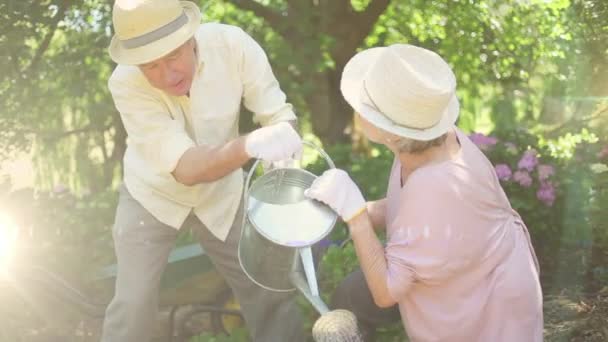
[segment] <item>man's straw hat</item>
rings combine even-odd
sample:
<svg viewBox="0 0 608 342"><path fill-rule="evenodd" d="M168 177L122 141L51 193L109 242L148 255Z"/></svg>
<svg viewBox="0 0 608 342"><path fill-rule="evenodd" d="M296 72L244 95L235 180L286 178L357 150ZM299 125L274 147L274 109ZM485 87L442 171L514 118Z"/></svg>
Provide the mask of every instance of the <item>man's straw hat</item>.
<svg viewBox="0 0 608 342"><path fill-rule="evenodd" d="M109 48L109 54L116 63L131 65L143 64L159 58L178 48L194 35L201 21L201 14L197 5L191 2L174 0L116 0L113 9L113 23L115 34L112 38Z"/></svg>

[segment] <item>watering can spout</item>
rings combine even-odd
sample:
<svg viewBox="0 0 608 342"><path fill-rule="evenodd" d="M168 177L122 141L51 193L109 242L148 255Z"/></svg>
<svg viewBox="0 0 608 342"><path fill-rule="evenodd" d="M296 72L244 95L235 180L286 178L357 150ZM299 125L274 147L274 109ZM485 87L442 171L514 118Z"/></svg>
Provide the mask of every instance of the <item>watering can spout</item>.
<svg viewBox="0 0 608 342"><path fill-rule="evenodd" d="M300 256L306 277L310 290L311 294L314 296L319 296L319 292L318 288L314 263L312 252L310 247L305 247L299 249Z"/></svg>
<svg viewBox="0 0 608 342"><path fill-rule="evenodd" d="M290 276L290 280L296 287L304 296L320 315L329 312L329 308L318 295L313 295L310 291L310 286L304 278L301 273L293 272Z"/></svg>

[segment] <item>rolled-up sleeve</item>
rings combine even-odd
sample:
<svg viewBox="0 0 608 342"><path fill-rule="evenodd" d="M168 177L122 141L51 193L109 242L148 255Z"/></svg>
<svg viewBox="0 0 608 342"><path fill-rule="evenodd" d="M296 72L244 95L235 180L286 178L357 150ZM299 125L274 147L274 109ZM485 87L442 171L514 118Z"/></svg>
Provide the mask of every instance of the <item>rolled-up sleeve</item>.
<svg viewBox="0 0 608 342"><path fill-rule="evenodd" d="M440 283L460 272L472 261L470 252L479 248L469 244L470 240L463 238L461 229L463 224L453 206L449 206L449 200L444 187L447 185L437 179L440 177L427 174L421 177L410 177L407 187L402 190L399 199L399 212L393 226L390 230L385 251L385 255L387 262L387 288L392 298L396 301L402 301L414 283L420 282L429 285L435 285Z"/></svg>
<svg viewBox="0 0 608 342"><path fill-rule="evenodd" d="M286 95L281 89L277 80L273 73L267 57L264 51L256 41L238 27L231 43L232 43L232 50L236 57L243 86L243 95L245 107L254 113L254 121L263 125L268 125L283 121L296 120L296 116L293 110L292 105L286 102Z"/></svg>
<svg viewBox="0 0 608 342"><path fill-rule="evenodd" d="M410 264L399 255L399 246L393 244L392 247L389 243L386 250L387 270L387 279L386 281L388 293L394 301L398 302L405 297L415 280L414 275L413 265Z"/></svg>
<svg viewBox="0 0 608 342"><path fill-rule="evenodd" d="M119 112L128 136L129 145L137 150L138 155L157 173L171 173L176 167L179 160L186 150L196 145L183 128L183 124L172 118L169 112L160 100L151 92L136 85L110 78L108 83L115 105Z"/></svg>

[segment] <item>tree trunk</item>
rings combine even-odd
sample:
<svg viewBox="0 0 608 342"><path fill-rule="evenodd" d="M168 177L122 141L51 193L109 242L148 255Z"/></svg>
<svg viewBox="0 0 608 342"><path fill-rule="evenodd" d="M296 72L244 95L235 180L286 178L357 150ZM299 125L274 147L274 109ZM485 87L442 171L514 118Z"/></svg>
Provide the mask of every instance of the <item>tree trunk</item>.
<svg viewBox="0 0 608 342"><path fill-rule="evenodd" d="M319 73L314 76L312 82L318 87L310 95L305 98L310 111L312 127L316 135L326 144L342 143L349 142L349 135L347 129L352 121L353 112L342 96L339 85L342 67L326 71L323 73Z"/></svg>
<svg viewBox="0 0 608 342"><path fill-rule="evenodd" d="M350 133L349 126L352 122L353 112L340 93L340 82L342 71L346 63L355 53L369 34L379 17L390 4L391 0L372 0L364 11L356 12L349 0L285 0L286 9L279 13L277 9L253 0L227 0L242 9L252 11L267 22L269 26L283 37L293 51L297 51L292 62L299 67L301 76L294 76L301 82L315 86L309 93L303 96L309 110L312 127L315 134L326 144L350 142ZM316 68L325 54L330 55L335 67L318 72ZM324 42L327 38L334 42L328 49Z"/></svg>

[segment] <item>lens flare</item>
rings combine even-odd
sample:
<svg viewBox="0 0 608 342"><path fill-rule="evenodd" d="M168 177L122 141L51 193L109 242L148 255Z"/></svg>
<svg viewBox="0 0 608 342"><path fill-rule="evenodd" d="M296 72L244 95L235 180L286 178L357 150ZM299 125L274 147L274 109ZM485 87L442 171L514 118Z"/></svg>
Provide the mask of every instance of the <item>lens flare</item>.
<svg viewBox="0 0 608 342"><path fill-rule="evenodd" d="M6 214L0 213L0 273L6 272L10 266L12 260L15 253L17 239L18 229L16 225L12 219Z"/></svg>

